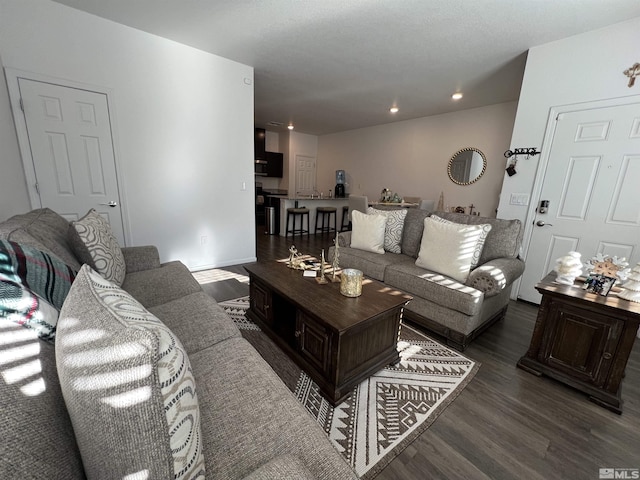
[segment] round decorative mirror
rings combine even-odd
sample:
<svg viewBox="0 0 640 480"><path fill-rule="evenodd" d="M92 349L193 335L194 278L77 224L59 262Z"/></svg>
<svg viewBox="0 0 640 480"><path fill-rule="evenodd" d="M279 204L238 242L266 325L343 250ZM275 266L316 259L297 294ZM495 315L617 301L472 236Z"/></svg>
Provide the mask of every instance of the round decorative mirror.
<svg viewBox="0 0 640 480"><path fill-rule="evenodd" d="M453 155L450 160L448 166L448 175L453 182L459 185L469 185L477 181L485 172L487 163L486 158L480 150L471 147L467 147L460 150Z"/></svg>

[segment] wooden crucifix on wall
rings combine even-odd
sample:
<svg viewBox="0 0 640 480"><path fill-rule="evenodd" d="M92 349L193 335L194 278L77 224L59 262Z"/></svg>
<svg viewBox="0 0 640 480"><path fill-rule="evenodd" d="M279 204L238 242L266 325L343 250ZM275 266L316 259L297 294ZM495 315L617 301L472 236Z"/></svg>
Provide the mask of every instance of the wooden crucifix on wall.
<svg viewBox="0 0 640 480"><path fill-rule="evenodd" d="M640 63L635 63L633 66L623 72L624 74L625 75L629 77L629 81L628 86L630 88L634 85L636 77L640 76Z"/></svg>

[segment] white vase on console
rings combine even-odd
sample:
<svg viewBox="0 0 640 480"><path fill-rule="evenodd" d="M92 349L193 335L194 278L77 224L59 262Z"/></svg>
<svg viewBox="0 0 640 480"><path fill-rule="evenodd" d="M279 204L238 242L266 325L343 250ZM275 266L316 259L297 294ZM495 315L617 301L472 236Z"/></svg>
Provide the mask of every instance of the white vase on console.
<svg viewBox="0 0 640 480"><path fill-rule="evenodd" d="M582 268L581 255L579 252L571 251L566 255L557 259L555 268L554 269L557 273L556 282L562 284L573 285L576 277L580 276L582 273Z"/></svg>

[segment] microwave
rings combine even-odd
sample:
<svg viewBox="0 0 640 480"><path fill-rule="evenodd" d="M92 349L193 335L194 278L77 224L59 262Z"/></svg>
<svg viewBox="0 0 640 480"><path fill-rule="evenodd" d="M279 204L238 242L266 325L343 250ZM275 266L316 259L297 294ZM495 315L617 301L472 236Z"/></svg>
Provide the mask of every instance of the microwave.
<svg viewBox="0 0 640 480"><path fill-rule="evenodd" d="M268 174L268 162L265 160L255 160L255 175L262 176L267 176Z"/></svg>

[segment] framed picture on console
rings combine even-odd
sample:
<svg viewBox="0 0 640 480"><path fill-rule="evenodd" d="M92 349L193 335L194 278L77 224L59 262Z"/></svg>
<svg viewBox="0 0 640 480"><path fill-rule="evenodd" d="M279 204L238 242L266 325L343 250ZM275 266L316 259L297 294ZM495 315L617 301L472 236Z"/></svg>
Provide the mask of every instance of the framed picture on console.
<svg viewBox="0 0 640 480"><path fill-rule="evenodd" d="M593 293L604 296L607 296L612 287L616 281L616 278L607 276L600 274L590 274L586 279L584 284L582 288L588 292Z"/></svg>

